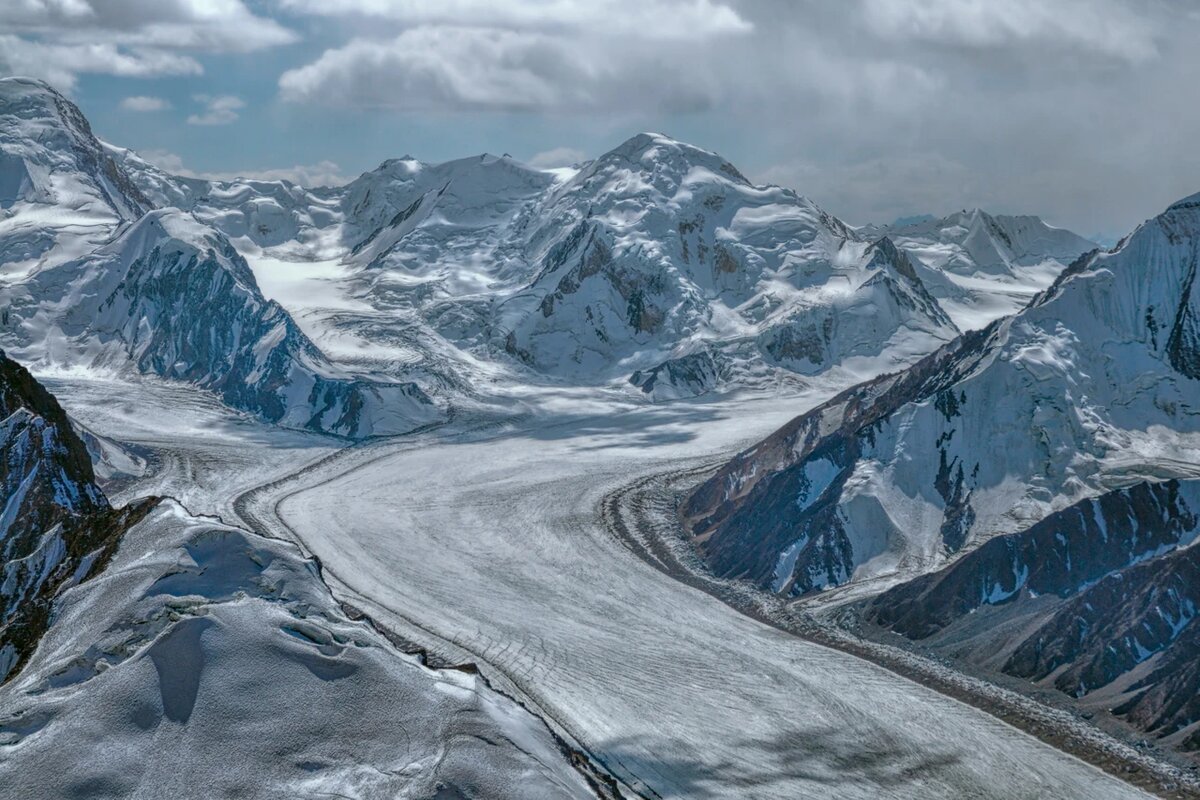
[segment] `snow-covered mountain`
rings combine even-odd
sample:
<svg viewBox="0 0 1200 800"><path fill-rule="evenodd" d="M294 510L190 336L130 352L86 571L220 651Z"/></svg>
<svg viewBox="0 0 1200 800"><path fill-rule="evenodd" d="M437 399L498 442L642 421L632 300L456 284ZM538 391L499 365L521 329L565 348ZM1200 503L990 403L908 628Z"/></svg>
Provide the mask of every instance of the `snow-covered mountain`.
<svg viewBox="0 0 1200 800"><path fill-rule="evenodd" d="M78 108L44 83L24 78L1 78L0 83L0 276L19 274L41 264L78 257L105 239L120 222L134 220L152 206L124 171L120 169L93 134L88 123Z"/></svg>
<svg viewBox="0 0 1200 800"><path fill-rule="evenodd" d="M964 302L962 284L1015 285L1032 269L1048 279L1077 238L1031 220L976 213L884 231L851 228L789 189L751 184L721 156L656 134L640 134L578 169L545 171L490 154L433 165L406 158L390 160L344 186L308 189L283 181L216 181L170 175L128 150L98 143L75 107L41 83L7 80L5 157L30 175L51 162L59 191L24 192L19 202L26 237L61 239L57 217L62 203L100 215L88 238L50 260L10 246L5 290L18 316L1 340L33 364L116 364L120 350L142 370L194 382L218 392L230 404L276 421L355 436L405 431L436 418L428 391L474 392L479 369L514 380L623 385L655 401L690 396L728 386L767 385L826 374L843 383L902 368L954 338L958 329L942 305ZM161 310L176 299L195 309L200 283L156 280L144 287L109 279L134 264L143 267L159 243L165 253L192 249L223 291L206 300L206 315L238 323L206 343L190 314L179 320ZM137 232L169 221L183 249ZM113 296L88 328L89 297ZM320 273L321 284L289 292L299 275ZM134 225L151 205L181 210L152 216ZM190 274L189 255L175 266ZM269 338L272 357L259 363Z"/></svg>
<svg viewBox="0 0 1200 800"><path fill-rule="evenodd" d="M1067 230L1050 226L1036 216L992 215L980 209L960 211L942 218L925 217L899 221L891 226L869 226L859 230L864 235L886 235L929 270L920 270L921 278L961 329L967 330L981 327L999 317L1013 313L1028 303L1037 292L1045 289L1066 266L1099 245Z"/></svg>
<svg viewBox="0 0 1200 800"><path fill-rule="evenodd" d="M696 541L713 568L722 575L747 577L780 593L801 594L828 586L881 577L891 581L933 569L994 535L1016 532L1082 499L1140 481L1195 477L1200 457L1200 290L1195 278L1200 251L1200 195L1180 201L1127 237L1117 249L1078 260L1023 312L960 338L906 371L857 386L794 421L762 443L738 456L691 496L686 509Z"/></svg>
<svg viewBox="0 0 1200 800"><path fill-rule="evenodd" d="M435 419L440 412L416 385L378 382L352 376L332 365L299 329L281 305L264 299L246 262L221 235L180 211L168 209L149 212L87 257L38 270L23 281L0 289L7 306L4 342L22 360L44 367L82 366L118 369L129 363L141 371L196 384L217 393L226 403L274 422L350 436L403 432Z"/></svg>
<svg viewBox="0 0 1200 800"><path fill-rule="evenodd" d="M90 576L110 557L122 532L147 510L145 502L123 510L113 509L95 481L88 450L56 400L21 366L0 352L0 479L0 621L0 683L30 655L48 625L50 604L57 592Z"/></svg>
<svg viewBox="0 0 1200 800"><path fill-rule="evenodd" d="M536 266L527 285L496 303L490 327L492 341L523 362L542 372L578 379L622 375L718 348L736 361L762 364L810 375L854 359L886 358L893 366L954 336L956 329L928 293L906 259L891 246L859 239L850 228L788 189L753 186L721 156L656 134L641 134L589 164L541 200L524 231L526 257Z"/></svg>
<svg viewBox="0 0 1200 800"><path fill-rule="evenodd" d="M657 134L640 134L577 170L542 171L490 154L433 165L407 158L389 161L343 187L307 190L282 182L212 182L169 176L127 151L109 148L150 198L182 207L226 234L253 262L259 253L274 259L339 259L346 269L345 290L392 317L411 348L460 349L474 357L513 362L555 380L590 383L625 380L640 370L661 375L646 394L657 399L701 393L723 383L776 371L815 374L842 365L869 372L902 366L951 338L958 332L923 286L916 268L890 246L880 248L796 193L776 187L754 187L722 157ZM683 367L706 353L731 367L694 373ZM671 376L690 375L677 385ZM378 330L379 315L367 323Z"/></svg>
<svg viewBox="0 0 1200 800"><path fill-rule="evenodd" d="M214 392L230 405L275 422L353 437L406 432L438 418L441 414L421 388L411 382L361 377L335 365L307 338L282 306L264 297L249 266L223 234L177 209L145 210L150 202L92 135L78 109L44 84L18 79L0 79L0 150L7 170L22 177L1 230L0 341L23 361L38 368L101 367L118 371L129 365L143 372L193 383ZM26 240L45 243L49 250L22 248ZM85 240L84 254L67 258Z"/></svg>

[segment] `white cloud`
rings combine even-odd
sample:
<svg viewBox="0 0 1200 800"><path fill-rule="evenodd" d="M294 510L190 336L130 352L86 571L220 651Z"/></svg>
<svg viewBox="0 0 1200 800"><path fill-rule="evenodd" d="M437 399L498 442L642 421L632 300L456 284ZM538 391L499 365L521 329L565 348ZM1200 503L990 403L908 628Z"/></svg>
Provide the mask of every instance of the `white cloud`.
<svg viewBox="0 0 1200 800"><path fill-rule="evenodd" d="M74 87L77 75L81 73L97 73L126 77L201 74L202 66L193 58L159 50L123 49L111 44L103 43L68 45L37 42L10 35L0 35L0 64L8 74L22 75L44 79L64 90L70 90Z"/></svg>
<svg viewBox="0 0 1200 800"><path fill-rule="evenodd" d="M487 0L345 0L335 3L324 0L282 0L283 7L296 12L333 16L356 14L394 21L407 26L430 25L464 25L525 31L546 30L617 34L647 39L679 39L698 40L728 34L749 32L754 27L727 3L710 0L520 0L516 3Z"/></svg>
<svg viewBox="0 0 1200 800"><path fill-rule="evenodd" d="M530 166L540 169L545 169L569 166L588 160L589 156L581 150L569 147L558 147L537 153L528 159L526 163Z"/></svg>
<svg viewBox="0 0 1200 800"><path fill-rule="evenodd" d="M369 24L373 34L355 37L302 67L285 72L280 79L281 97L287 101L410 110L573 111L607 110L684 112L708 108L714 103L713 74L721 68L713 58L727 42L749 36L755 27L728 3L720 0L525 0L503 3L486 0L347 0L338 4L318 0L282 0L283 6L295 12L342 17L364 17L354 29L361 31Z"/></svg>
<svg viewBox="0 0 1200 800"><path fill-rule="evenodd" d="M206 107L201 113L189 115L187 119L188 124L194 125L211 126L230 124L239 118L238 111L246 106L245 102L236 96L230 95L211 96L207 95L197 95L192 98Z"/></svg>
<svg viewBox="0 0 1200 800"><path fill-rule="evenodd" d="M343 47L328 50L314 62L282 74L279 83L283 100L413 111L448 110L522 111L632 109L651 108L674 113L705 109L713 103L707 69L687 63L687 54L656 48L631 47L629 40L575 40L541 32L454 26L420 26L389 40L354 39Z"/></svg>
<svg viewBox="0 0 1200 800"><path fill-rule="evenodd" d="M243 0L0 0L0 64L6 72L44 78L64 90L72 90L80 73L141 77L202 73L202 66L190 53L248 52L298 40L295 33L274 20L251 12Z"/></svg>
<svg viewBox="0 0 1200 800"><path fill-rule="evenodd" d="M179 176L221 181L230 181L242 179L270 181L284 180L306 187L345 185L350 179L337 163L327 160L309 165L296 165L288 167L239 171L198 171L188 168L180 156L166 150L149 150L137 153L141 158L167 172Z"/></svg>
<svg viewBox="0 0 1200 800"><path fill-rule="evenodd" d="M120 103L119 107L124 110L138 112L150 112L162 110L170 108L170 104L163 98L151 96L138 95L124 98Z"/></svg>
<svg viewBox="0 0 1200 800"><path fill-rule="evenodd" d="M977 0L865 0L863 9L867 23L876 33L889 38L976 48L990 48L1029 43L1055 47L1071 47L1105 56L1136 62L1154 57L1158 52L1156 40L1158 33L1149 15L1120 0Z"/></svg>

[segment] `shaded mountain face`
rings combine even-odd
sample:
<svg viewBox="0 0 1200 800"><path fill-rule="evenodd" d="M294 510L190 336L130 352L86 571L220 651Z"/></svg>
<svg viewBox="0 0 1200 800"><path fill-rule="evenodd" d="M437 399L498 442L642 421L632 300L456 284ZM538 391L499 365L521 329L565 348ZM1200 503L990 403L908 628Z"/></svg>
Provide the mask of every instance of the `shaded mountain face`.
<svg viewBox="0 0 1200 800"><path fill-rule="evenodd" d="M883 576L895 580L934 569L959 552L996 535L1022 530L1049 514L1117 485L1191 475L1200 454L1195 272L1200 244L1200 203L1190 197L1139 228L1113 251L1082 257L1025 311L961 338L902 373L857 386L788 425L761 444L739 455L692 495L685 506L691 530L710 565L721 575L747 577L774 591L798 595L827 586Z"/></svg>
<svg viewBox="0 0 1200 800"><path fill-rule="evenodd" d="M1193 545L1200 530L1200 482L1170 480L1159 483L1142 483L1085 500L1050 515L1022 532L996 537L947 567L893 588L864 604L864 619L978 664L1034 681L1043 682L1083 702L1108 708L1138 727L1190 750L1200 749L1200 634L1193 623L1200 601L1200 550Z"/></svg>
<svg viewBox="0 0 1200 800"><path fill-rule="evenodd" d="M39 270L24 282L0 290L10 309L4 339L24 361L50 366L81 366L120 369L129 363L140 371L195 384L212 391L229 405L274 422L352 437L383 433L401 433L437 418L439 412L417 385L359 379L332 365L301 331L283 308L263 297L246 262L223 236L180 211L170 209L150 212L86 258Z"/></svg>
<svg viewBox="0 0 1200 800"><path fill-rule="evenodd" d="M96 573L112 553L122 532L148 510L148 501L126 509L113 509L96 484L87 448L76 434L58 402L24 368L0 352L0 507L4 508L0 518L0 682L10 675L30 654L48 625L50 604L57 592Z"/></svg>

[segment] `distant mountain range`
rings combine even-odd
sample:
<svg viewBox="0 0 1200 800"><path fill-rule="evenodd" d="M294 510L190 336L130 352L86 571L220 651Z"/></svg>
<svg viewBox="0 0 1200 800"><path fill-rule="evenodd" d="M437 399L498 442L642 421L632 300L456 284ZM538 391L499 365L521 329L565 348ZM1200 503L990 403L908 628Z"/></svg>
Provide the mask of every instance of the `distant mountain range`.
<svg viewBox="0 0 1200 800"><path fill-rule="evenodd" d="M859 375L897 369L955 338L960 328L1009 307L1026 268L1050 276L1091 244L1032 218L992 217L980 212L888 230L854 229L788 189L751 185L734 166L715 154L656 134L641 134L576 169L544 171L489 155L430 165L408 158L389 161L342 187L306 189L281 181L213 181L169 175L129 151L97 142L77 108L43 83L6 78L1 85L5 221L0 225L5 297L11 311L0 340L24 361L46 367L128 368L203 385L231 405L274 421L353 437L406 431L440 418L448 398L472 386L472 369L482 359L515 381L612 385L658 400L827 374L846 384ZM265 299L254 272L287 264L331 264L343 304L334 310L289 308ZM390 344L398 354L345 358L322 349L341 336ZM208 341L214 316L226 339Z"/></svg>

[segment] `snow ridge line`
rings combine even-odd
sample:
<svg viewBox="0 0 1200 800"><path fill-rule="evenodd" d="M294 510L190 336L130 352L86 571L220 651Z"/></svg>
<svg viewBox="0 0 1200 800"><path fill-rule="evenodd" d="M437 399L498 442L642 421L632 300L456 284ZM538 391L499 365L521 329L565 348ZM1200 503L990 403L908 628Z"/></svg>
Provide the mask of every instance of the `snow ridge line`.
<svg viewBox="0 0 1200 800"><path fill-rule="evenodd" d="M1033 698L967 674L906 650L866 640L823 621L746 581L721 580L708 572L684 535L679 505L687 490L721 466L725 458L642 477L604 496L597 512L606 530L631 553L670 577L710 595L747 617L809 642L857 657L981 711L1067 754L1164 800L1200 800L1200 779L1181 768L1143 753L1065 710L1048 706Z"/></svg>

